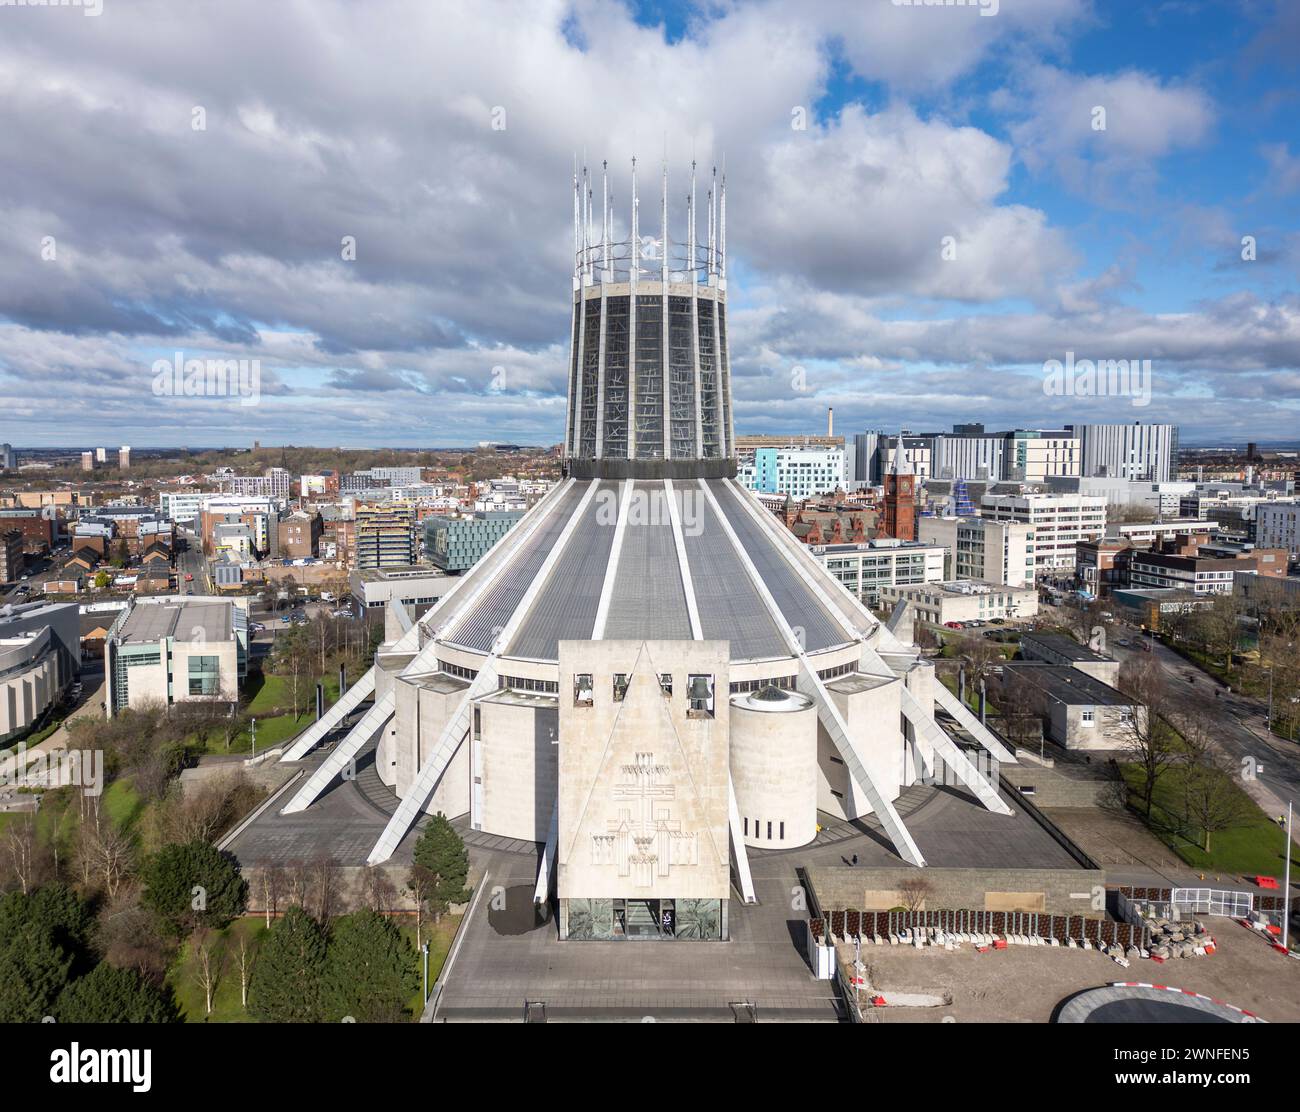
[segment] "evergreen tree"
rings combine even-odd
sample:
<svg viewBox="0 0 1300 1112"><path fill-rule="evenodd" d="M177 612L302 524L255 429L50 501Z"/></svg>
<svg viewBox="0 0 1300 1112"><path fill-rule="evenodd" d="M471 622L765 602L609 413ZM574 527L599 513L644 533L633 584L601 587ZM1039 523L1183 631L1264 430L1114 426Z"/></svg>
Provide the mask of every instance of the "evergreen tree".
<svg viewBox="0 0 1300 1112"><path fill-rule="evenodd" d="M141 898L143 903L155 912L167 931L179 938L201 927L221 929L244 912L247 899L247 885L232 859L204 841L194 841L189 843L168 845L150 858L142 871L145 887Z"/></svg>
<svg viewBox="0 0 1300 1112"><path fill-rule="evenodd" d="M133 970L117 968L103 961L87 975L73 981L65 987L57 1002L57 1017L61 1023L181 1023L181 1016L169 989L160 989Z"/></svg>
<svg viewBox="0 0 1300 1112"><path fill-rule="evenodd" d="M323 1017L321 994L321 978L326 964L326 939L320 925L300 907L294 906L271 928L260 947L249 986L249 1010L253 1016L264 1022L319 1022Z"/></svg>
<svg viewBox="0 0 1300 1112"><path fill-rule="evenodd" d="M429 905L435 916L445 912L449 904L461 903L469 898L469 892L465 886L468 870L468 854L463 841L443 814L437 814L432 817L416 843L413 855L415 869L423 869L428 881Z"/></svg>
<svg viewBox="0 0 1300 1112"><path fill-rule="evenodd" d="M325 1018L336 1023L348 1015L358 1022L396 1022L405 1018L408 1002L419 986L415 968L415 951L391 921L372 909L363 909L340 918L333 925L329 940L323 990Z"/></svg>
<svg viewBox="0 0 1300 1112"><path fill-rule="evenodd" d="M20 933L29 928L73 959L75 973L90 969L95 962L90 950L90 936L93 925L93 917L90 907L79 898L71 888L61 883L53 883L28 894L16 891L0 897L0 951L4 950Z"/></svg>
<svg viewBox="0 0 1300 1112"><path fill-rule="evenodd" d="M73 959L71 954L54 942L39 927L29 924L8 939L0 955L0 1023L23 1022L39 1022L46 1016L53 1014L55 1003L68 981Z"/></svg>

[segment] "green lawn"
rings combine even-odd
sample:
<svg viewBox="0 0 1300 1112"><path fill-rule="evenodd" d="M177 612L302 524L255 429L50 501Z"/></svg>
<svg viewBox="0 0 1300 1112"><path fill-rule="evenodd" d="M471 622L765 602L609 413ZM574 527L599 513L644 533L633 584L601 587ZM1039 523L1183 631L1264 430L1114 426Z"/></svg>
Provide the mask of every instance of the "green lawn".
<svg viewBox="0 0 1300 1112"><path fill-rule="evenodd" d="M260 754L291 739L314 721L314 688L316 682L323 682L326 708L338 699L338 676L334 673L304 681L309 709L296 719L291 711L290 682L287 677L271 674L260 675L250 680L245 689L246 702L245 712L257 719L256 736L257 750ZM208 738L204 751L210 754L250 754L252 750L250 731L244 730L232 738L228 749L224 734L216 731Z"/></svg>
<svg viewBox="0 0 1300 1112"><path fill-rule="evenodd" d="M979 706L978 683L973 684L968 681L965 694L965 701L969 710L978 715ZM939 679L955 696L958 692L958 678L956 673L942 675Z"/></svg>
<svg viewBox="0 0 1300 1112"><path fill-rule="evenodd" d="M77 802L77 790L65 787L42 792L41 806L36 815L36 829L38 841L43 845L57 848L61 856L71 854L75 848L77 831L80 821L80 809ZM138 824L145 807L129 778L114 781L106 786L101 802L104 812L119 829L130 830ZM19 821L24 815L16 813L0 814L0 831L13 822Z"/></svg>
<svg viewBox="0 0 1300 1112"><path fill-rule="evenodd" d="M108 785L104 792L102 802L103 810L120 830L129 830L136 824L145 809L145 805L129 778L122 778Z"/></svg>
<svg viewBox="0 0 1300 1112"><path fill-rule="evenodd" d="M206 1017L204 993L197 979L199 964L191 942L187 940L182 946L167 978L174 991L177 1002L187 1022L255 1022L242 1007L239 970L239 939L242 934L253 950L266 932L264 917L247 917L237 921L216 935L213 962L216 983L213 995L213 1012Z"/></svg>
<svg viewBox="0 0 1300 1112"><path fill-rule="evenodd" d="M1189 827L1181 817L1182 770L1175 766L1162 773L1154 794L1152 818L1147 824L1155 835L1193 868L1248 876L1261 875L1282 877L1285 866L1283 850L1284 834L1240 788L1234 787L1246 800L1246 816L1239 826L1213 834L1210 853L1202 848L1204 840L1202 830ZM1121 765L1122 773L1131 790L1138 794L1142 781L1141 769L1133 764ZM1300 865L1300 847L1292 847L1293 876ZM1132 804L1139 818L1145 819L1139 799L1135 793Z"/></svg>
<svg viewBox="0 0 1300 1112"><path fill-rule="evenodd" d="M249 915L216 934L213 968L218 970L211 1014L205 1017L204 994L197 977L199 965L191 940L184 943L167 977L187 1022L256 1023L241 1004L239 968L239 940L241 935L247 938L254 962L256 958L255 948L266 934L265 917ZM444 962L460 920L460 916L445 916L436 926L424 922L423 934L430 944L430 987L435 982ZM417 976L421 975L421 959L415 944L414 916L400 920L399 929L415 951L413 959ZM421 995L418 989L409 1003L412 1019L417 1019L422 1009Z"/></svg>

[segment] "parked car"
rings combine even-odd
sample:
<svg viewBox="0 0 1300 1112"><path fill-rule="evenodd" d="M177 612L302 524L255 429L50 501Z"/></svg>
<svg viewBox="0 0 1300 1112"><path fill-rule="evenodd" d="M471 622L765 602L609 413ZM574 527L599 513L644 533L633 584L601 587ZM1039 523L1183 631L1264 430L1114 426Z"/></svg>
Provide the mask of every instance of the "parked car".
<svg viewBox="0 0 1300 1112"><path fill-rule="evenodd" d="M186 582L192 582L194 577L192 573L186 573L184 578Z"/></svg>

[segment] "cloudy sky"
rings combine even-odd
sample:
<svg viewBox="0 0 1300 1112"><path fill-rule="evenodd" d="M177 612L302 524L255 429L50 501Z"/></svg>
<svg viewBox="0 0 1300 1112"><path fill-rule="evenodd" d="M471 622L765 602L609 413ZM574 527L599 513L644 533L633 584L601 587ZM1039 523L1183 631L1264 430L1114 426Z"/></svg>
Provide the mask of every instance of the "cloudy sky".
<svg viewBox="0 0 1300 1112"><path fill-rule="evenodd" d="M573 156L610 161L618 219L625 217L631 156L654 177L666 152L674 197L683 196L690 161L727 167L733 371L738 432L820 431L833 404L838 428L1046 427L1073 420L1176 420L1186 441L1300 439L1300 4L1290 0L986 0L987 7L920 7L879 0L770 0L663 4L552 0L85 0L96 7L24 7L0 7L0 437L19 445L167 444L449 445L496 439L545 444L560 439L569 312ZM1151 360L1151 400L1046 395L1044 362L1074 358ZM258 402L168 396L153 368L175 357L260 359Z"/></svg>

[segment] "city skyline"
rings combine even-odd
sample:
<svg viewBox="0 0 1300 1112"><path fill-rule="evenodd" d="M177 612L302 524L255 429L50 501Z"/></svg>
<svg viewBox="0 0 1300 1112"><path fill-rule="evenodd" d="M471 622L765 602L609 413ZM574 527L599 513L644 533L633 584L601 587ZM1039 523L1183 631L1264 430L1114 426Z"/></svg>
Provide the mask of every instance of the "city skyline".
<svg viewBox="0 0 1300 1112"><path fill-rule="evenodd" d="M344 4L314 5L311 19L234 3L215 15L109 3L95 20L75 8L14 10L0 59L13 84L2 115L16 152L3 169L6 277L0 284L0 387L10 410L0 436L15 444L299 443L407 447L493 440L546 444L562 440L568 318L549 293L570 268L565 202L575 162L610 160L615 226L626 235L631 158L653 179L667 155L675 225L682 228L687 164L728 169L733 179L730 289L736 432L820 432L833 405L839 430L940 428L975 419L992 428L1138 420L1178 422L1187 444L1293 439L1300 382L1300 303L1295 292L1300 155L1286 122L1297 12L1285 4L1168 6L1058 3L942 8L773 3L666 8L595 1L517 11L505 22L487 6L429 14L395 3L361 16ZM1050 363L1150 360L1150 398L1057 395L1044 388ZM190 359L256 361L255 396L182 397L156 368ZM131 47L145 25L172 65L143 66ZM204 62L226 49L245 58L237 78ZM350 76L325 82L320 51ZM420 71L416 85L389 75Z"/></svg>

